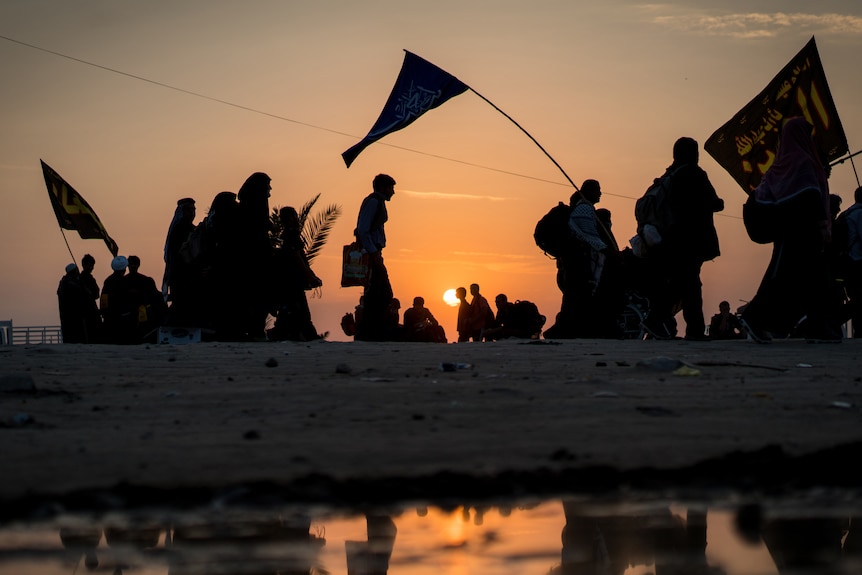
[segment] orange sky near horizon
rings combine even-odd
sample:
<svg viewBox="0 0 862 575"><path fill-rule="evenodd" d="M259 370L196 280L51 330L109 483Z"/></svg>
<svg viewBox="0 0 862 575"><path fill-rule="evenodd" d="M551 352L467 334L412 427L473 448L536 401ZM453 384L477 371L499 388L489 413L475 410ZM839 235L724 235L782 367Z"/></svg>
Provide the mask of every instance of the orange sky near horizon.
<svg viewBox="0 0 862 575"><path fill-rule="evenodd" d="M96 211L124 255L140 255L143 272L161 282L164 238L178 197L193 196L201 218L217 192L237 189L250 173L263 170L273 178L271 206L299 205L320 192L320 205L338 203L344 210L314 268L324 282L322 298L310 300L314 324L336 341L348 340L339 327L340 317L357 303L361 289L339 287L341 247L351 241L358 208L376 173L389 173L399 182L388 212L386 263L402 310L420 294L454 341L456 311L441 300L445 290L478 282L489 301L498 293L535 302L551 324L560 304L553 263L533 243L532 230L540 216L573 191L559 170L517 127L469 91L366 149L348 170L339 154L367 134L388 96L407 48L458 77L505 111L534 136L578 185L586 178L598 178L621 246L634 234L634 201L671 161L672 142L684 134L702 142L762 89L814 34L851 151L859 150L858 59L862 45L862 7L850 1L782 2L783 14L770 13L767 2L729 2L714 8L696 0L659 4L614 0L598 3L492 1L420 3L383 1L364 6L344 0L279 2L275 0L123 3L89 0L74 4L47 1L0 4L0 65L5 79L1 87L0 190L5 208L0 215L0 317L21 325L58 325L56 286L71 257L50 207L39 164L41 158L77 189ZM740 219L744 191L704 152L700 159L727 208L716 220L723 255L703 267L704 312L708 319L723 298L736 307L753 295L768 261L770 248L749 242ZM102 242L64 233L76 260L92 252L99 280L110 274L110 255ZM849 207L858 179L849 161L834 168L831 185Z"/></svg>

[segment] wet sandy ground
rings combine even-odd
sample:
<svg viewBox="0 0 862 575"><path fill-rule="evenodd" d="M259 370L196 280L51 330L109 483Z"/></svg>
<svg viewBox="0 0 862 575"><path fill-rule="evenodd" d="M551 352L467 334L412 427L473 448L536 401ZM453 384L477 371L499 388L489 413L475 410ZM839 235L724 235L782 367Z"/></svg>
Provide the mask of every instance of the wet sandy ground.
<svg viewBox="0 0 862 575"><path fill-rule="evenodd" d="M862 339L821 345L789 340L761 346L747 341L714 342L573 340L529 342L515 340L484 344L418 344L340 342L118 346L49 345L0 347L0 502L10 503L136 488L207 492L251 483L296 499L437 496L637 487L692 486L768 489L812 485L860 486L858 464L862 446Z"/></svg>

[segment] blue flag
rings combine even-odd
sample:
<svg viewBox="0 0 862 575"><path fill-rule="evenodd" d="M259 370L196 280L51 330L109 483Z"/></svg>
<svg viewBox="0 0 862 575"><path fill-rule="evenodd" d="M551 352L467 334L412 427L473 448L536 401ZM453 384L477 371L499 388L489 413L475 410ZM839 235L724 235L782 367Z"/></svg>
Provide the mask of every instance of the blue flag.
<svg viewBox="0 0 862 575"><path fill-rule="evenodd" d="M449 99L466 91L469 87L450 74L418 56L405 50L405 58L399 75L381 114L367 136L354 146L343 152L342 156L348 168L356 158L366 147L390 133L406 127L428 110L438 107Z"/></svg>

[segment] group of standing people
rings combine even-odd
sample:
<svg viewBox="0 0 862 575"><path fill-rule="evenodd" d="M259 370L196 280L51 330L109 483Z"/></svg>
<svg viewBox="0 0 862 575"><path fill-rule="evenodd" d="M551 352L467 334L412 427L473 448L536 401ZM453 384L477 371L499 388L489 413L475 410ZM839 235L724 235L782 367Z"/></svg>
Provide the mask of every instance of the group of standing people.
<svg viewBox="0 0 862 575"><path fill-rule="evenodd" d="M682 137L673 145L673 161L660 179L668 181L659 210L663 210L663 229L659 230L639 224L637 244L648 247L637 253L630 248L620 249L611 228L610 211L594 209L601 199L601 186L597 180L589 179L570 197L569 246L557 259L557 284L562 293L561 308L554 325L544 332L545 338L623 338L622 327L618 320L627 302L627 292L637 291L650 303L641 327L655 339L673 339L677 334L676 314L681 310L686 323L685 339L706 340L700 274L703 263L719 256L719 245L713 217L724 207L704 170L700 168L698 143L692 138Z"/></svg>
<svg viewBox="0 0 862 575"><path fill-rule="evenodd" d="M215 196L204 219L195 224L196 201L189 197L178 200L167 234L164 249L164 273L161 290L156 287L155 280L139 273L140 260L135 256L116 256L111 263L113 271L100 290L92 275L94 260L89 254L83 260L84 272L79 272L75 264L70 264L58 288L61 322L64 341L71 343L136 343L155 340L159 326L200 328L205 338L223 341L308 340L321 338L311 320L306 291L321 287L323 282L312 271L307 259L298 213L294 207L282 207L275 222L270 216L271 178L263 172L256 172L247 178L237 193L224 191ZM267 320L270 315L275 317L274 325L267 330Z"/></svg>
<svg viewBox="0 0 862 575"><path fill-rule="evenodd" d="M219 340L314 339L321 337L312 324L305 292L323 285L308 265L297 212L292 206L280 209L277 226L270 217L271 179L259 171L248 177L237 193L223 191L215 196L205 218L195 225L195 199L183 197L177 204L164 247L165 273L161 292L168 307L151 300L150 284L137 272L138 258L121 259L100 292L92 274L92 256L84 257L82 273L71 263L58 289L64 341L136 341L140 336L117 331L116 309L126 319L144 307L136 331L160 321L168 325L205 328ZM686 340L708 340L703 311L701 265L721 255L713 216L725 207L699 162L699 143L683 136L673 144L673 161L659 180L666 183L661 204L661 229L641 221L631 248L620 249L612 230L610 211L596 208L602 194L600 182L589 178L569 199L568 246L557 258L557 284L563 296L556 322L543 333L546 338L623 337L619 317L634 290L649 303L642 327L654 339L671 339L677 337L676 313L683 312ZM842 341L841 325L852 318L854 329L862 324L862 189L856 189L854 205L841 215L830 201L827 166L813 141L812 126L803 118L791 118L783 125L777 156L744 206L744 223L753 242L773 244L772 256L758 290L742 312L737 326L758 343L797 334L811 341ZM361 203L354 235L369 259L370 274L355 319L355 340L440 340L441 329L419 296L405 313L404 324L398 324L398 308L383 256L386 240L387 204L395 194L395 179L380 173L372 181L372 191ZM471 284L469 304L465 287L458 288L458 341L478 341L506 336L502 321L512 305L503 293L496 298L498 313L494 314L477 284ZM274 328L266 330L267 315L276 316ZM728 315L722 310L721 330L728 327ZM538 337L534 331L518 337Z"/></svg>
<svg viewBox="0 0 862 575"><path fill-rule="evenodd" d="M673 145L673 161L660 180L664 182L663 199L656 209L661 211L662 230L639 221L638 234L631 241L633 248L619 249L610 226L609 212L600 215L595 206L602 196L599 182L587 179L570 200L570 248L557 258L557 283L563 295L556 323L543 333L548 338L585 337L621 337L618 319L632 292L648 301L648 312L641 325L650 338L671 340L677 336L676 314L681 311L685 322L685 340L704 340L742 333L760 343L796 335L813 342L840 342L843 337L841 326L850 318L854 329L862 324L862 188L856 190L855 205L838 215L838 202L830 202L828 168L814 142L812 125L800 117L785 121L776 158L746 202L743 211L746 228L753 242L773 245L772 257L756 294L737 317L722 309L708 336L703 311L701 265L721 255L713 216L725 206L700 165L698 142L685 136Z"/></svg>
<svg viewBox="0 0 862 575"><path fill-rule="evenodd" d="M166 239L164 252L165 272L162 291L169 306L167 325L203 328L214 339L224 341L263 341L269 339L309 340L320 338L312 322L305 291L320 287L322 283L309 267L296 209L290 206L279 209L277 224L270 216L271 179L266 173L256 172L249 176L236 193L224 190L215 196L204 219L195 225L195 199L189 198L179 199ZM275 325L267 331L267 319L270 314L276 318Z"/></svg>
<svg viewBox="0 0 862 575"><path fill-rule="evenodd" d="M69 263L57 289L62 334L64 343L105 343L132 344L156 341L156 334L166 315L167 307L153 279L139 271L141 261L138 256L116 256L111 263L112 273L104 280L101 289L92 274L95 263L93 256L87 253L82 259L82 270L74 263Z"/></svg>

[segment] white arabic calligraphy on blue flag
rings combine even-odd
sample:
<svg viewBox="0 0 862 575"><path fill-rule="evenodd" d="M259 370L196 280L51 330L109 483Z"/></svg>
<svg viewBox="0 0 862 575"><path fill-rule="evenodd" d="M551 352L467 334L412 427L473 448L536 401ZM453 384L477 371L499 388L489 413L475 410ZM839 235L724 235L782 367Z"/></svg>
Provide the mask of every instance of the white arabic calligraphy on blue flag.
<svg viewBox="0 0 862 575"><path fill-rule="evenodd" d="M405 50L405 57L401 70L390 95L379 117L367 136L354 146L343 152L342 156L348 168L356 158L366 147L390 133L406 127L427 111L439 106L451 98L469 90L468 86L450 74L418 56Z"/></svg>

